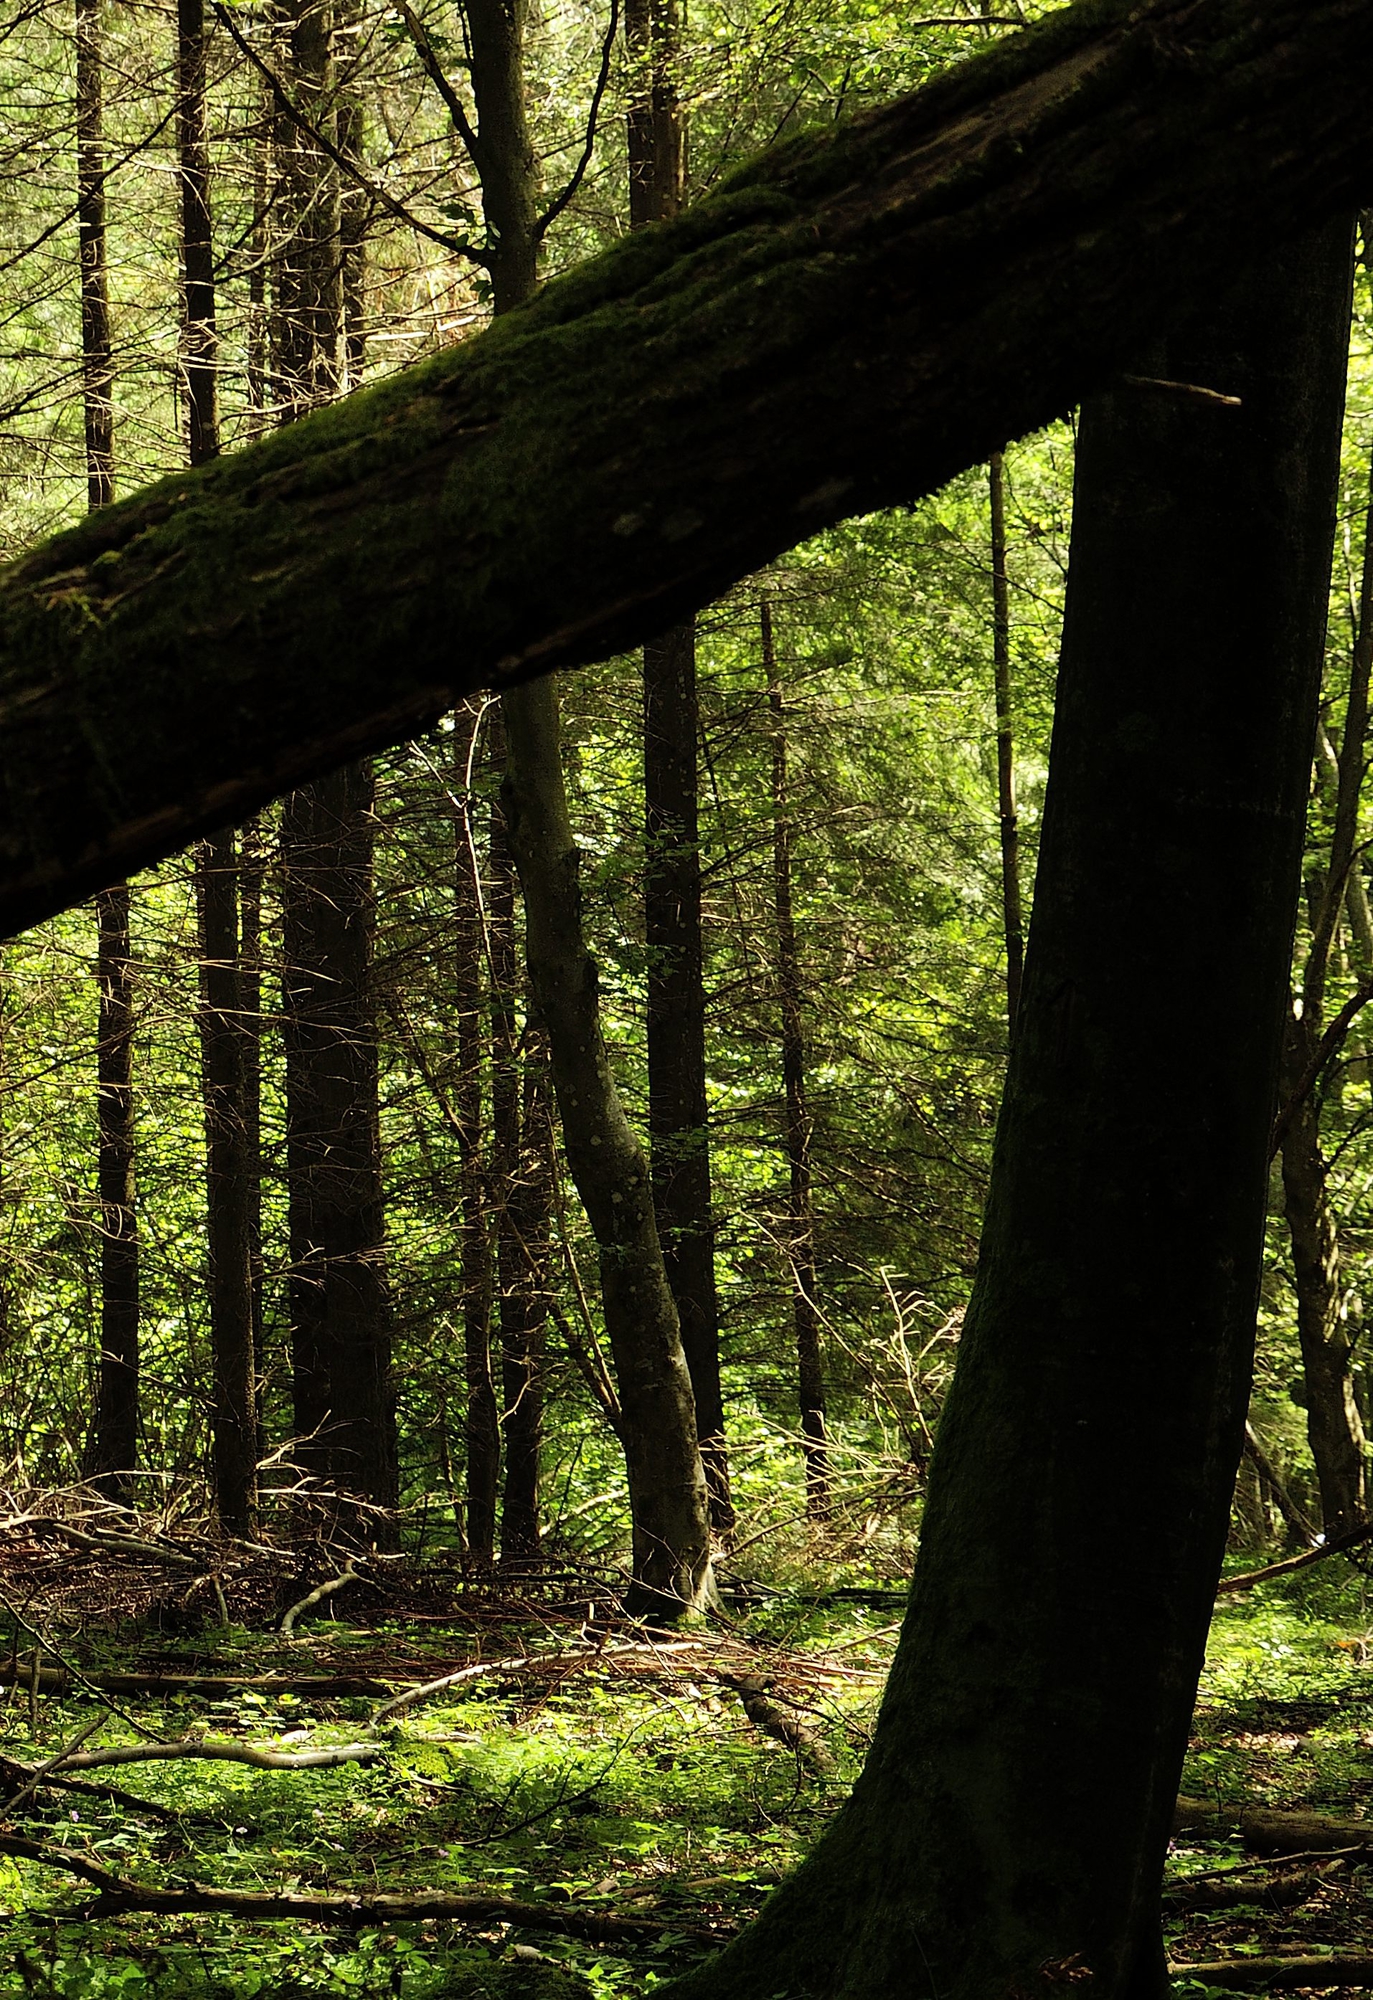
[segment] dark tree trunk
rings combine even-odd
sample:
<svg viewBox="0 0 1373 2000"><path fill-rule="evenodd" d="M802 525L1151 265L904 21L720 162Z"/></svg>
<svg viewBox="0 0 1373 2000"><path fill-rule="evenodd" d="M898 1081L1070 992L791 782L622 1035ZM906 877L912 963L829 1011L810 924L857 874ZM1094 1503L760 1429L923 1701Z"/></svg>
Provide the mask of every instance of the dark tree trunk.
<svg viewBox="0 0 1373 2000"><path fill-rule="evenodd" d="M111 1498L132 1500L139 1431L139 1250L135 1196L135 1136L132 1082L132 1052L135 1027L129 929L130 891L122 884L97 896L98 1066L98 1169L101 1222L101 1352L95 1418L87 1468Z"/></svg>
<svg viewBox="0 0 1373 2000"><path fill-rule="evenodd" d="M97 896L98 1068L98 1173L101 1219L101 1348L94 1424L86 1464L112 1498L133 1498L132 1475L137 1464L139 1349L139 1256L134 1178L134 1128L132 1086L133 1003L129 935L130 891L122 884ZM114 498L113 372L106 247L100 0L76 0L78 200L84 415L88 505L92 512L108 507Z"/></svg>
<svg viewBox="0 0 1373 2000"><path fill-rule="evenodd" d="M206 119L206 37L203 0L178 0L178 91L177 122L181 196L184 321L184 376L188 421L188 456L193 467L207 462L218 454L216 307Z"/></svg>
<svg viewBox="0 0 1373 2000"><path fill-rule="evenodd" d="M597 974L582 928L578 852L572 835L563 780L556 686L545 680L505 699L508 758L503 800L525 900L528 971L538 1017L548 1037L551 1067L569 1168L598 1245L605 1324L617 1376L633 1530L633 1602L637 1608L669 1616L706 1604L713 1593L706 1486L699 1453L691 1387L654 1218L649 1167L619 1098L600 1026Z"/></svg>
<svg viewBox="0 0 1373 2000"><path fill-rule="evenodd" d="M648 1113L654 1205L669 1285L678 1311L682 1343L692 1383L701 1454L709 1491L711 1526L723 1536L733 1527L721 1381L705 1054L705 1005L698 812L697 751L698 720L694 625L688 623L649 643L644 649L644 751L646 818L645 930L648 957L647 994Z"/></svg>
<svg viewBox="0 0 1373 2000"><path fill-rule="evenodd" d="M214 1375L213 1462L215 1500L220 1521L232 1534L250 1535L255 1511L258 1444L253 1271L253 1175L245 1113L245 1089L236 842L231 832L201 844L197 868L201 964L200 1036L206 1137L210 1315Z"/></svg>
<svg viewBox="0 0 1373 2000"><path fill-rule="evenodd" d="M222 833L201 844L196 873L201 959L200 1032L206 1143L210 1326L213 1361L212 1464L216 1507L222 1524L233 1534L250 1535L255 1511L258 1432L254 1327L253 1186L246 1119L236 842L232 833ZM206 56L203 0L178 0L178 143L181 195L184 312L184 366L190 463L197 466L218 455L216 306L206 124Z"/></svg>
<svg viewBox="0 0 1373 2000"><path fill-rule="evenodd" d="M1241 397L1241 408L1129 385L1089 406L1081 430L1068 602L1043 838L1020 1019L997 1142L980 1268L936 1451L911 1604L865 1772L813 1855L724 1959L668 1990L676 1999L783 1991L858 2000L1089 1992L1106 2000L1161 2000L1168 1990L1160 1931L1161 1874L1244 1433L1263 1236L1267 1158L1320 673L1349 320L1350 231L1344 225L1257 267L1241 296L1145 357L1141 373Z"/></svg>
<svg viewBox="0 0 1373 2000"><path fill-rule="evenodd" d="M480 855L475 820L472 779L479 748L484 705L479 699L460 709L454 740L456 756L455 790L459 803L455 821L455 931L453 968L457 1058L455 1101L461 1166L460 1254L466 1398L464 1540L469 1558L487 1566L494 1560L500 1445L499 1417L490 1364L493 1287L490 1223L487 1200L483 1075L485 1033L483 960L484 942Z"/></svg>
<svg viewBox="0 0 1373 2000"><path fill-rule="evenodd" d="M644 648L645 922L647 953L647 1044L650 1152L657 1224L693 1390L701 1454L709 1491L711 1526L724 1537L734 1528L721 1386L705 1050L705 1004L698 813L698 712L695 623L688 621L651 640ZM671 220L683 206L686 132L678 96L679 24L675 0L626 0L625 33L630 69L627 152L631 228Z"/></svg>
<svg viewBox="0 0 1373 2000"><path fill-rule="evenodd" d="M772 731L771 794L773 821L773 878L786 1144L789 1172L789 1201L784 1248L792 1298L793 1333L797 1362L798 1403L805 1461L807 1510L821 1518L829 1505L829 1470L826 1428L826 1401L817 1292L811 1158L812 1122L807 1098L803 1020L803 985L793 906L792 879L792 814L789 783L786 711L777 664L771 603L765 598L761 607L761 643Z"/></svg>
<svg viewBox="0 0 1373 2000"><path fill-rule="evenodd" d="M314 139L279 107L275 118L274 145L278 179L279 244L273 336L276 401L280 422L289 422L334 399L343 384L343 271L338 170ZM334 139L333 0L278 0L276 14L282 42L280 68L294 104L315 127Z"/></svg>
<svg viewBox="0 0 1373 2000"><path fill-rule="evenodd" d="M504 1199L520 1261L518 1283L502 1297L502 1365L505 1472L501 1527L502 1562L517 1563L537 1557L540 1546L540 1486L543 1428L543 1363L546 1326L550 1221L552 1205L552 1127L547 1045L540 1031L526 1032L522 1070L521 1139L517 1174Z"/></svg>
<svg viewBox="0 0 1373 2000"><path fill-rule="evenodd" d="M384 1508L395 1507L397 1495L395 1419L390 1370L391 1317L384 1262L383 1215L377 1118L377 1055L369 989L372 922L372 779L369 765L358 764L289 797L282 816L284 976L293 1356L295 1423L304 1462L331 1486Z"/></svg>
<svg viewBox="0 0 1373 2000"><path fill-rule="evenodd" d="M11 719L0 748L0 926L20 928L327 768L426 728L471 689L637 647L794 543L845 516L913 500L1108 382L1185 288L1213 284L1262 248L1366 193L1373 15L1365 0L1092 0L1065 9L892 106L774 150L675 222L642 232L546 288L513 318L313 422L138 498L34 552L0 584L0 696Z"/></svg>
<svg viewBox="0 0 1373 2000"><path fill-rule="evenodd" d="M999 452L992 454L989 473L992 555L994 680L997 730L998 814L1002 878L1003 929L1006 954L1006 986L1008 1029L1013 1038L1023 976L1024 946L1019 854L1019 824L1016 800L1010 642L1009 584L1007 562L1004 455Z"/></svg>
<svg viewBox="0 0 1373 2000"><path fill-rule="evenodd" d="M253 1360L257 1410L259 1462L266 1447L262 1402L267 1376L263 1312L261 1093L261 1063L262 897L265 859L260 821L252 819L241 829L239 839L239 1024L242 1066L242 1098L251 1279Z"/></svg>

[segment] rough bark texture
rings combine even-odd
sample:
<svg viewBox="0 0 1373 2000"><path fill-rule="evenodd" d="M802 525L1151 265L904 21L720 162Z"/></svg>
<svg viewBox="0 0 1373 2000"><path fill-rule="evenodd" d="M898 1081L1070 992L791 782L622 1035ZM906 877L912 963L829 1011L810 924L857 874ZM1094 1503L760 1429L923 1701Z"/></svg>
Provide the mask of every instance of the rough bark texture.
<svg viewBox="0 0 1373 2000"><path fill-rule="evenodd" d="M644 230L547 288L484 335L194 475L177 476L33 553L0 586L0 926L17 929L320 771L428 725L464 691L638 645L796 541L843 516L914 497L1052 417L1109 378L1180 289L1238 267L1262 244L1359 200L1373 183L1373 11L1361 0L1085 0L881 112L776 149L675 222Z"/></svg>
<svg viewBox="0 0 1373 2000"><path fill-rule="evenodd" d="M249 1535L254 1511L258 1449L254 1299L255 1183L245 1112L245 1035L240 984L237 854L234 835L228 832L201 844L196 874L200 929L200 1035L206 1140L210 1326L214 1376L212 1434L215 1501L222 1525L234 1534Z"/></svg>
<svg viewBox="0 0 1373 2000"><path fill-rule="evenodd" d="M802 975L794 915L792 879L792 831L786 712L776 655L771 604L764 600L761 609L761 638L772 734L773 887L776 930L776 972L790 1198L783 1246L790 1280L799 1410L804 1453L808 1512L820 1517L828 1508L829 1489L825 1385L817 1292L811 1158L812 1124L806 1086Z"/></svg>
<svg viewBox="0 0 1373 2000"><path fill-rule="evenodd" d="M390 1307L384 1261L376 1079L377 1056L368 989L372 916L371 768L363 762L292 794L282 812L285 1019L295 1422L303 1461L334 1486L388 1508L396 1501L396 1440L390 1365Z"/></svg>
<svg viewBox="0 0 1373 2000"><path fill-rule="evenodd" d="M1350 231L1343 226L1256 268L1243 296L1142 358L1141 372L1241 396L1240 409L1128 386L1090 405L1082 424L1067 612L1042 845L1020 1018L997 1142L980 1268L936 1449L912 1600L864 1775L813 1855L724 1959L668 1989L675 1999L766 1993L984 2000L1013 1993L1160 2000L1167 1990L1159 1920L1161 1874L1244 1430L1263 1234L1268 1150L1320 673L1349 312Z"/></svg>
<svg viewBox="0 0 1373 2000"><path fill-rule="evenodd" d="M633 1526L634 1601L639 1608L671 1615L703 1605L712 1590L706 1491L696 1435L691 1387L655 1224L648 1163L623 1109L600 1028L596 967L584 940L576 850L563 785L556 685L540 681L506 703L507 777L502 798L524 893L528 968L533 998L546 1031L568 1165L597 1241L605 1324L616 1370Z"/></svg>

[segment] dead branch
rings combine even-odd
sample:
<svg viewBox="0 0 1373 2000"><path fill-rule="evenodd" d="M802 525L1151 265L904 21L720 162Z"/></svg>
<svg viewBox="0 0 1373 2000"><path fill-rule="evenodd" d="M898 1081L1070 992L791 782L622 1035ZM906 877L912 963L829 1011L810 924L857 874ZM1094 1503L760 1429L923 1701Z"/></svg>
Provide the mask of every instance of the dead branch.
<svg viewBox="0 0 1373 2000"><path fill-rule="evenodd" d="M793 1752L801 1763L818 1776L832 1776L836 1768L835 1761L826 1744L795 1715L789 1713L769 1698L762 1682L754 1677L718 1672L716 1678L740 1696L746 1716L755 1727Z"/></svg>
<svg viewBox="0 0 1373 2000"><path fill-rule="evenodd" d="M359 1580L356 1570L350 1562L340 1575L319 1585L293 1605L283 1614L279 1628L283 1637L290 1638L293 1634L296 1620L307 1611L339 1591L351 1582Z"/></svg>
<svg viewBox="0 0 1373 2000"><path fill-rule="evenodd" d="M96 1783L70 1778L50 1770L41 1777L42 1788L59 1790L120 1807L129 1812L145 1814L172 1825L180 1825L184 1819L198 1816L183 1813L112 1784ZM19 1787L37 1775L37 1768L12 1759L0 1757L0 1785L11 1779ZM7 1817L15 1808L0 1796L0 1805Z"/></svg>
<svg viewBox="0 0 1373 2000"><path fill-rule="evenodd" d="M1267 1580L1301 1571L1333 1555L1344 1553L1373 1540L1373 1524L1364 1524L1300 1554L1256 1569L1221 1579L1217 1587L1217 1595L1245 1590Z"/></svg>
<svg viewBox="0 0 1373 2000"><path fill-rule="evenodd" d="M704 1641L678 1640L654 1645L593 1646L547 1655L530 1654L471 1664L430 1681L403 1691L382 1705L372 1718L374 1727L401 1710L455 1686L483 1678L541 1677L598 1664L627 1665L627 1655L650 1655L646 1665L666 1656L701 1650Z"/></svg>
<svg viewBox="0 0 1373 2000"><path fill-rule="evenodd" d="M1300 1869L1273 1877L1253 1862L1243 1873L1231 1873L1224 1878L1193 1877L1167 1884L1162 1896L1165 1913L1223 1910L1245 1904L1261 1904L1272 1909L1297 1907L1338 1874L1342 1866L1342 1857L1311 1869Z"/></svg>
<svg viewBox="0 0 1373 2000"><path fill-rule="evenodd" d="M335 1767L346 1763L370 1761L384 1753L378 1744L353 1744L318 1747L297 1752L275 1751L261 1745L236 1743L231 1740L190 1736L171 1743L148 1743L103 1747L62 1757L54 1767L64 1772L143 1762L196 1759L239 1763L268 1770L300 1770Z"/></svg>
<svg viewBox="0 0 1373 2000"><path fill-rule="evenodd" d="M504 1923L602 1942L655 1940L668 1933L710 1938L713 1932L676 1923L481 1894L453 1894L425 1890L401 1894L370 1893L245 1891L196 1885L170 1890L117 1876L73 1850L19 1836L0 1834L0 1852L73 1874L99 1890L96 1899L78 1909L50 1914L96 1919L134 1911L169 1915L216 1914L240 1916L261 1921L286 1919L351 1924L447 1920L471 1923Z"/></svg>
<svg viewBox="0 0 1373 2000"><path fill-rule="evenodd" d="M39 1670L39 1686L43 1692L77 1691L130 1695L193 1694L215 1699L240 1691L259 1691L265 1694L292 1693L308 1697L384 1697L391 1692L390 1684L373 1678L353 1675L224 1675L165 1672L72 1674L64 1667L44 1665ZM17 1684L27 1686L32 1676L28 1664L15 1665L0 1665L0 1687Z"/></svg>

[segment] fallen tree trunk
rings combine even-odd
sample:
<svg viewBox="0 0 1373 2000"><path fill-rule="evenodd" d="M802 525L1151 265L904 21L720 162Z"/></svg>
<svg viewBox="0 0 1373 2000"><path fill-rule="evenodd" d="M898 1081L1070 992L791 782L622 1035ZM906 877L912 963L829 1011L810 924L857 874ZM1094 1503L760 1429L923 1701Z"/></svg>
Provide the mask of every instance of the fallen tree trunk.
<svg viewBox="0 0 1373 2000"><path fill-rule="evenodd" d="M1373 1848L1373 1822L1288 1810L1269 1810L1215 1805L1208 1801L1179 1796L1174 1815L1174 1834L1194 1833L1213 1838L1238 1832L1248 1850L1260 1854L1292 1854L1345 1853Z"/></svg>
<svg viewBox="0 0 1373 2000"><path fill-rule="evenodd" d="M20 928L315 774L428 726L462 692L597 658L653 635L781 551L844 516L911 499L1062 411L1112 374L1179 299L1282 235L1369 194L1373 13L1363 0L1083 0L913 95L844 128L778 147L680 220L644 230L553 285L481 337L268 438L108 509L17 565L0 589L0 929Z"/></svg>
<svg viewBox="0 0 1373 2000"><path fill-rule="evenodd" d="M1194 1982L1211 1987L1245 1990L1264 1988L1287 1989L1329 1989L1339 1987L1373 1985L1373 1956L1331 1954L1327 1956L1256 1958L1241 1957L1207 1962L1169 1962L1168 1971L1170 1979Z"/></svg>

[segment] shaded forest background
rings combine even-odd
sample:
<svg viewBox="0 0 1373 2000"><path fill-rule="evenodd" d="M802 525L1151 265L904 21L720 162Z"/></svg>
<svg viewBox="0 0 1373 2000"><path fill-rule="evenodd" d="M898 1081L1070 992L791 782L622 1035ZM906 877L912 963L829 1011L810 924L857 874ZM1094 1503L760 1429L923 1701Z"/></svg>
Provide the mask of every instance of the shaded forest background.
<svg viewBox="0 0 1373 2000"><path fill-rule="evenodd" d="M855 1577L905 1574L932 1435L971 1279L1008 1035L1007 775L1013 765L1020 899L1029 910L1071 510L1073 431L1066 422L916 506L829 532L701 614L696 629L707 1083L722 1381L738 1555ZM377 1056L357 1114L377 1130L385 1227L365 1252L392 1355L402 1532L407 1543L484 1554L470 1508L474 1325L485 1326L505 1446L541 1405L538 1521L505 1522L505 1555L625 1564L628 1519L594 1243L565 1166L521 965L519 897L500 831L498 710L478 703L376 765L362 848L366 981L355 1033ZM206 1154L206 1020L215 1010L204 853L179 858L130 885L127 949L110 910L77 909L0 947L0 1479L18 1495L99 1475L102 1326L116 1285L138 1346L137 1479L117 1496L174 1516L207 1511L216 1373ZM479 330L493 309L491 222L454 121L468 101L471 50L459 8L281 2L202 16L216 377L222 448ZM0 27L0 553L10 559L83 513L92 497L91 399L110 416L106 473L120 495L188 461L197 359L183 212L186 9L119 0L23 0ZM1281 1166L1275 1169L1259 1373L1235 1533L1246 1543L1351 1528L1364 1516L1368 1204L1373 1182L1373 1098L1359 1016L1373 970L1362 787L1372 620L1368 615L1369 301L1361 273L1321 756L1316 767ZM1024 9L904 13L858 4L707 4L668 25L689 200L776 136L892 96L1016 23ZM248 1169L261 1206L255 1245L256 1382L263 1500L299 1498L314 1476L292 1389L294 1284L287 1067L292 957L290 805L242 829L232 860L241 988L232 1013L259 1083ZM644 749L638 660L619 659L564 681L565 769L613 1067L633 1120L647 1126ZM627 129L647 87L631 17L550 3L526 21L526 96L549 220L542 269L566 269L631 226ZM109 362L95 382L80 249L102 195ZM303 275L321 246L336 294L334 327L302 378ZM133 1207L111 1204L109 1112L125 1104L110 1066L127 1058ZM533 1194L537 1225L503 1267L513 1205ZM81 92L82 37L101 84L98 131ZM499 1127L501 1095L516 1105L514 1154Z"/></svg>

